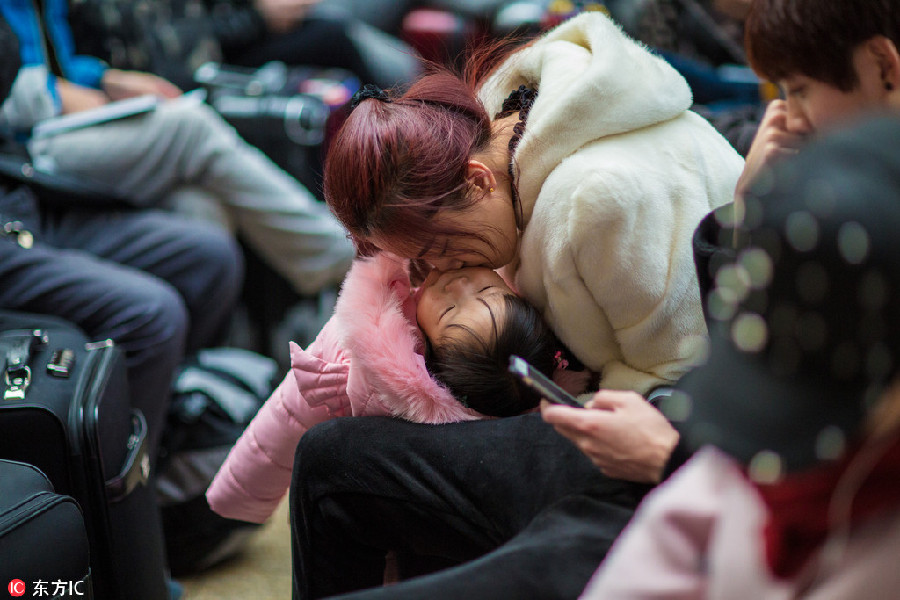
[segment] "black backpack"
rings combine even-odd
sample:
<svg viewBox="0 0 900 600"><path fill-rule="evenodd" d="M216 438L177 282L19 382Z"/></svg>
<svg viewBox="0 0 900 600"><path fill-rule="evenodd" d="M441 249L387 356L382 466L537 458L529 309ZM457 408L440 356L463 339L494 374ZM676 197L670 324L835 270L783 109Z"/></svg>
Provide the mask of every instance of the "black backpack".
<svg viewBox="0 0 900 600"><path fill-rule="evenodd" d="M235 554L258 528L258 524L224 518L213 512L207 503L205 492L228 453L274 388L278 368L274 360L250 351L233 348L217 348L202 351L183 365L175 379L166 428L162 436L157 473L157 498L161 508L166 545L171 571L176 576L204 570Z"/></svg>

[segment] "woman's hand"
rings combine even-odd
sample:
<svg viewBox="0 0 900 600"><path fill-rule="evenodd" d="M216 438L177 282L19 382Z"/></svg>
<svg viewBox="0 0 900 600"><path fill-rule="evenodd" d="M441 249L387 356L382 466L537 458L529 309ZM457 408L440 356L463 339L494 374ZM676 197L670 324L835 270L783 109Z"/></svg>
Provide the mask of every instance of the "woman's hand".
<svg viewBox="0 0 900 600"><path fill-rule="evenodd" d="M783 100L777 99L770 102L761 121L753 142L747 155L744 168L736 186L736 196L740 199L762 169L773 160L784 155L795 154L804 140L804 136L789 131L787 127L787 103Z"/></svg>
<svg viewBox="0 0 900 600"><path fill-rule="evenodd" d="M658 483L661 479L664 468L680 436L662 414L636 392L607 390L600 390L582 409L550 404L542 400L541 411L543 419L554 426L559 433L569 439L606 475L613 478L646 483Z"/></svg>
<svg viewBox="0 0 900 600"><path fill-rule="evenodd" d="M181 96L182 92L179 88L167 80L152 74L143 72L114 69L109 69L105 72L101 82L101 86L111 100L118 100L145 95L152 95L169 99Z"/></svg>
<svg viewBox="0 0 900 600"><path fill-rule="evenodd" d="M108 97L101 91L81 86L57 77L56 84L56 89L60 99L62 114L69 114L100 107L108 103Z"/></svg>

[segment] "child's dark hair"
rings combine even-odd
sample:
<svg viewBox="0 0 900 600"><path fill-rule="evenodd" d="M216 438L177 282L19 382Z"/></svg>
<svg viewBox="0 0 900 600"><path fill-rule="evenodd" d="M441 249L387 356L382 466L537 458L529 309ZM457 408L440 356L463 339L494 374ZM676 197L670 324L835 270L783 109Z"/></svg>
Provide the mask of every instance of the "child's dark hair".
<svg viewBox="0 0 900 600"><path fill-rule="evenodd" d="M543 373L551 377L555 366L555 356L562 346L536 308L514 294L504 295L504 309L499 316L491 313L492 333L486 340L464 326L455 325L469 334L429 342L426 357L426 365L433 376L447 387L455 397L468 407L486 415L499 417L516 415L539 405L540 396L522 383L508 369L510 355L519 355Z"/></svg>

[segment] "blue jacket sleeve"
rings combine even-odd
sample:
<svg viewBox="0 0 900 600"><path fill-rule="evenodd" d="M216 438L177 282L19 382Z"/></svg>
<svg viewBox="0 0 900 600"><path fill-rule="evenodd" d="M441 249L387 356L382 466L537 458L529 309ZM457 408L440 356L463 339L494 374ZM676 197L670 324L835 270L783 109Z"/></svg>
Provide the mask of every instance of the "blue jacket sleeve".
<svg viewBox="0 0 900 600"><path fill-rule="evenodd" d="M43 65L52 70L47 50L52 51L65 78L77 84L89 87L99 88L102 77L108 67L106 63L94 57L75 54L75 46L68 20L67 0L45 0L43 22L37 14L33 0L0 0L0 7L6 19L18 37L23 66ZM46 50L41 32L45 33L48 44Z"/></svg>
<svg viewBox="0 0 900 600"><path fill-rule="evenodd" d="M102 78L104 74L109 67L104 61L93 57L81 55L71 56L66 69L66 78L75 83L85 86L99 89Z"/></svg>
<svg viewBox="0 0 900 600"><path fill-rule="evenodd" d="M47 35L62 69L63 77L74 83L88 87L99 88L102 77L109 66L98 58L76 54L74 39L68 20L68 0L44 0L44 30Z"/></svg>

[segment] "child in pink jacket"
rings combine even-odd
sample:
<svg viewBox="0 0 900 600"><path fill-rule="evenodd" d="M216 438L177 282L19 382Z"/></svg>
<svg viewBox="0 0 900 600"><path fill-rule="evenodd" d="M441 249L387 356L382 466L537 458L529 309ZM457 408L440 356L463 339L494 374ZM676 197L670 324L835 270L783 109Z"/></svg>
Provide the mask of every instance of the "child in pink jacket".
<svg viewBox="0 0 900 600"><path fill-rule="evenodd" d="M261 523L273 513L290 484L295 448L303 433L315 424L339 416L386 415L424 423L443 423L517 414L535 407L540 399L506 371L510 353L522 356L547 375L560 363L559 343L534 308L516 296L496 272L482 267L443 272L433 271L418 290L411 289L408 262L383 253L371 258L357 260L346 277L333 316L306 351L291 342L291 369L238 441L206 492L211 509L225 517ZM572 375L563 385L580 392L583 381Z"/></svg>

